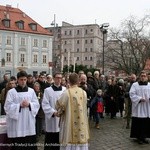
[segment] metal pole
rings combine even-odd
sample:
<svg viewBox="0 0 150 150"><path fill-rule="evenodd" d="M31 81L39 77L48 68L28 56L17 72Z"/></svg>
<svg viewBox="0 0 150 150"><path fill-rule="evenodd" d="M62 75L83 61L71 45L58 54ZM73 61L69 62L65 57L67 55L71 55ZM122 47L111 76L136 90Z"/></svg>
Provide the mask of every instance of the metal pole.
<svg viewBox="0 0 150 150"><path fill-rule="evenodd" d="M104 49L105 45L104 41L105 43L104 39L104 35L105 31L103 29L102 33L103 31L103 55L102 60L103 58L102 63L102 73L104 76Z"/></svg>

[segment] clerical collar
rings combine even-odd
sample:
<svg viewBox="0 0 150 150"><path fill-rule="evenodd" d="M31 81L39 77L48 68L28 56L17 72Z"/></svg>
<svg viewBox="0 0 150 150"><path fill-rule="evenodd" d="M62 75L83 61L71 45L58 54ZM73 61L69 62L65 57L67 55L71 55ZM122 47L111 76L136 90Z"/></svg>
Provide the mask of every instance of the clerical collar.
<svg viewBox="0 0 150 150"><path fill-rule="evenodd" d="M61 91L62 90L62 86L60 85L59 87L53 84L52 87L54 91Z"/></svg>
<svg viewBox="0 0 150 150"><path fill-rule="evenodd" d="M27 92L28 91L28 87L26 87L28 86L22 87L18 85L15 89L16 89L17 92Z"/></svg>
<svg viewBox="0 0 150 150"><path fill-rule="evenodd" d="M139 85L147 85L148 83L148 81L138 81Z"/></svg>

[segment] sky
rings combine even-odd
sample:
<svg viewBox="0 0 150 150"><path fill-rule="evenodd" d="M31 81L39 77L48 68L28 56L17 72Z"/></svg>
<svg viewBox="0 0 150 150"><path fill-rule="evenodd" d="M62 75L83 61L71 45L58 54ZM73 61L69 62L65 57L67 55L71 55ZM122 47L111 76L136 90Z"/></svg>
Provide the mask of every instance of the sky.
<svg viewBox="0 0 150 150"><path fill-rule="evenodd" d="M109 23L109 27L116 28L121 27L121 22L131 16L142 17L147 14L150 14L150 0L0 0L0 5L2 5L6 6L6 4L10 5L13 7L18 8L24 12L43 27L49 27L54 19L54 13L55 15L55 19L56 23L60 26L62 25L62 21L64 21L74 25L93 24L97 24L101 25L104 23Z"/></svg>

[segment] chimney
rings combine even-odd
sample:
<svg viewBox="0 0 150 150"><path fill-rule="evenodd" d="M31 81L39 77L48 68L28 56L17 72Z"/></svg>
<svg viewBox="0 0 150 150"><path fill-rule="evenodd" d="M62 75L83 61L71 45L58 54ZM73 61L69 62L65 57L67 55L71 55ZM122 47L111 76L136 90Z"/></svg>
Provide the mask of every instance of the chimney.
<svg viewBox="0 0 150 150"><path fill-rule="evenodd" d="M6 4L6 8L11 8L11 5Z"/></svg>

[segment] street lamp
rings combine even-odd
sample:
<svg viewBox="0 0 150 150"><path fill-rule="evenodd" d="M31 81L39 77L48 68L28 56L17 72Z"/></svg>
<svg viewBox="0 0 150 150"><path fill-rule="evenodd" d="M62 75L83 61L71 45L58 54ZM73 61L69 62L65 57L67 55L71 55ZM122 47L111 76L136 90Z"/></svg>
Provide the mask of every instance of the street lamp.
<svg viewBox="0 0 150 150"><path fill-rule="evenodd" d="M53 25L53 47L52 56L53 56L52 60L54 64L53 68L54 66L53 70L53 73L57 71L58 59L58 54L56 54L56 39L55 41L56 37L56 29L58 25L56 22L56 16L54 13L54 19L51 24L52 27Z"/></svg>
<svg viewBox="0 0 150 150"><path fill-rule="evenodd" d="M103 48L102 55L103 53L102 60L102 73L104 76L104 58L105 60L104 55L105 41L105 34L107 34L107 30L109 26L109 23L103 23L100 28L101 31L103 35Z"/></svg>

